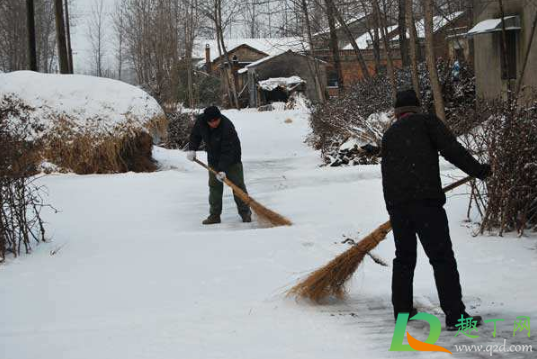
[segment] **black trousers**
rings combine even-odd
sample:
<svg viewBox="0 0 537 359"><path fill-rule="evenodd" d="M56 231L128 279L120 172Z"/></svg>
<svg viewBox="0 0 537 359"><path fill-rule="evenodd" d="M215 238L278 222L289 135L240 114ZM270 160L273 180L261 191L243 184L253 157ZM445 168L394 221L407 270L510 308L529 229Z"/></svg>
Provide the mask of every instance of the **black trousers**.
<svg viewBox="0 0 537 359"><path fill-rule="evenodd" d="M395 318L397 318L398 313L409 313L413 307L413 280L417 257L417 235L433 268L436 285L441 307L445 314L447 322L458 317L466 310L462 300L462 293L459 275L450 237L447 217L442 203L438 201L419 201L393 207L389 209L396 249L395 258L393 262L392 289L392 300Z"/></svg>

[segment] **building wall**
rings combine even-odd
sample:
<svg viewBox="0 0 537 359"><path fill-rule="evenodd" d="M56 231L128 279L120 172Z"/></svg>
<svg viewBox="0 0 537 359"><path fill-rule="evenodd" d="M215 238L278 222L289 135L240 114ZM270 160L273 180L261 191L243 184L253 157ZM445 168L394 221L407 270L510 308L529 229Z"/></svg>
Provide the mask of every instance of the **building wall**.
<svg viewBox="0 0 537 359"><path fill-rule="evenodd" d="M500 33L486 34L475 35L473 38L477 93L479 97L487 99L494 99L504 95L508 87L508 81L501 79L501 62ZM521 29L519 33L517 55L517 78L518 78L528 46L533 18L537 10L534 6L525 6L525 0L513 0L509 1L504 1L504 8L505 16L514 15L519 15L521 20ZM483 2L475 0L475 16L474 23L476 24L481 21L488 19L501 17L499 6L496 2ZM535 74L537 70L537 47L533 46L524 78L523 86L527 86L531 88L537 88L537 78ZM511 80L512 87L514 90L516 80ZM524 94L528 96L531 92L527 88Z"/></svg>
<svg viewBox="0 0 537 359"><path fill-rule="evenodd" d="M254 68L257 81L265 80L269 78L298 76L306 81L306 96L311 100L315 101L319 100L315 86L315 81L310 67L313 68L313 60L309 59L308 57L292 53L287 53L262 63ZM326 89L326 67L324 63L319 62L320 80L324 92Z"/></svg>
<svg viewBox="0 0 537 359"><path fill-rule="evenodd" d="M232 51L228 52L231 61L236 54L239 62L247 62L249 63L254 62L268 56L268 55L254 50L249 47L245 46L240 47L236 48ZM224 62L223 55L222 58L216 58L211 64L213 72L219 70L220 65Z"/></svg>
<svg viewBox="0 0 537 359"><path fill-rule="evenodd" d="M346 87L363 79L363 73L355 54L354 50L340 50L340 56L343 75L344 86ZM370 73L373 77L376 73L376 68L374 59L373 50L361 50L362 54ZM331 52L327 51L324 51L317 54L319 58L327 62L327 72L335 71ZM402 67L402 62L400 56L399 50L394 49L392 52L393 62L395 67L400 68ZM384 56L384 52L381 50L381 65L386 66L387 62ZM337 91L331 90L331 93L337 93Z"/></svg>

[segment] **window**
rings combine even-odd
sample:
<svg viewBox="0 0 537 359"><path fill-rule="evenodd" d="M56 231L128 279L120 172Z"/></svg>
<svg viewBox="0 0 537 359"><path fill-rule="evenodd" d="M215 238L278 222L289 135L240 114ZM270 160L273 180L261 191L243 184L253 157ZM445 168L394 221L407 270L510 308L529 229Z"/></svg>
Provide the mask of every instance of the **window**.
<svg viewBox="0 0 537 359"><path fill-rule="evenodd" d="M331 70L327 70L327 86L330 87L338 87L338 76L337 71L333 70L335 69L329 69Z"/></svg>
<svg viewBox="0 0 537 359"><path fill-rule="evenodd" d="M506 45L506 53L505 57L502 53L502 33L498 34L499 41L500 57L501 71L503 80L513 79L517 79L517 51L518 33L515 31L505 31ZM505 65L505 60L507 62Z"/></svg>

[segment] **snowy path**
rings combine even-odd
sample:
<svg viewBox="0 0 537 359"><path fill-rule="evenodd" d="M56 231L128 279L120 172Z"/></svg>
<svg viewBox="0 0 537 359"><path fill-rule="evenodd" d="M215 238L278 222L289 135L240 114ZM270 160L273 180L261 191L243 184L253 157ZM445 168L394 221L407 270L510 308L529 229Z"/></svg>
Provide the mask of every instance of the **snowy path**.
<svg viewBox="0 0 537 359"><path fill-rule="evenodd" d="M368 260L355 277L348 302L315 307L284 298L282 294L296 278L322 265L347 247L340 243L343 235L362 235L386 219L378 166L335 169L319 167L319 156L302 142L309 131L306 116L299 112L228 112L237 127L243 144L246 184L255 199L293 220L293 227L266 229L239 221L229 189L225 193L223 224L206 228L199 223L207 214L207 176L203 169L185 161L182 152L155 149L155 154L164 170L150 174L96 175L53 175L42 179L49 189L49 200L61 213L46 215L52 243L39 246L33 254L0 266L0 306L2 310L0 334L0 358L12 359L59 358L146 358L225 359L252 358L392 358L407 357L442 358L448 354L389 352L393 329L390 299L390 268L383 268ZM460 196L450 199L447 208L468 307L486 318L506 318L495 340L488 326L480 330L481 339L470 341L443 332L437 344L454 351L453 344L504 344L532 344L537 351L536 335L512 338L513 318L525 314L537 319L535 276L537 251L535 239L471 237L471 229L464 224L466 200ZM430 268L421 251L414 285L418 307L437 315L438 302ZM377 254L390 262L394 253L391 236L378 247ZM495 353L492 357L533 358L535 353ZM488 353L454 353L458 358L489 357ZM419 326L414 328L417 338L424 341L426 334Z"/></svg>

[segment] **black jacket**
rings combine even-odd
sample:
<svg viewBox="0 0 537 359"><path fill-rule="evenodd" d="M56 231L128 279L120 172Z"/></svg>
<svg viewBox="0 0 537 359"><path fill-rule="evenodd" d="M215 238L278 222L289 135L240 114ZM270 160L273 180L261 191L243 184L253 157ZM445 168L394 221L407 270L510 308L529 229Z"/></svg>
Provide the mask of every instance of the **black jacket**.
<svg viewBox="0 0 537 359"><path fill-rule="evenodd" d="M396 120L383 136L381 152L382 158L382 172L384 196L388 210L392 207L411 201L428 200L434 200L444 204L446 200L441 184L438 151L447 160L471 176L480 178L487 169L473 158L471 154L457 141L455 137L440 119L433 115L420 114L414 113Z"/></svg>
<svg viewBox="0 0 537 359"><path fill-rule="evenodd" d="M226 117L222 115L220 125L215 129L211 129L202 115L198 117L193 127L190 137L189 146L189 150L194 151L198 150L202 140L205 144L206 150L208 154L208 161L210 166L217 171L226 171L232 165L241 162L241 147L239 138L232 122Z"/></svg>

